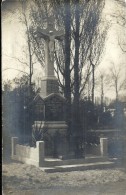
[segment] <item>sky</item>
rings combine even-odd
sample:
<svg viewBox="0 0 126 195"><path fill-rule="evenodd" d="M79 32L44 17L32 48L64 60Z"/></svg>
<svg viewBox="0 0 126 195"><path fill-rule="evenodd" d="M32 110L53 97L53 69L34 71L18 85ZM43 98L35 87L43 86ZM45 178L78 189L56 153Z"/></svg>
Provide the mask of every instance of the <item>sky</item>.
<svg viewBox="0 0 126 195"><path fill-rule="evenodd" d="M126 55L122 52L118 44L118 38L120 38L120 39L125 37L126 33L123 28L119 25L117 23L116 18L112 17L116 12L116 14L120 11L124 12L124 9L122 9L122 10L117 7L117 5L114 0L106 0L106 5L104 10L104 14L107 21L111 21L112 25L111 24L110 28L108 32L108 35L106 43L106 50L105 55L101 64L101 68L103 68L103 69L110 66L110 64L109 62L111 61L118 65L124 63L125 63L126 59Z"/></svg>
<svg viewBox="0 0 126 195"><path fill-rule="evenodd" d="M25 34L25 28L24 23L23 25L20 18L21 14L20 16L21 9L18 2L11 1L4 4L3 3L2 20L2 60L3 80L12 79L17 76L20 76L24 73L17 70L21 70L25 72L28 72L29 70L25 65L20 62L28 62L27 49L26 39ZM35 64L35 70L39 69L39 74L43 74L43 69L42 71L41 67L39 63L37 64ZM35 76L36 75L38 74L36 70ZM16 70L13 69L18 69Z"/></svg>
<svg viewBox="0 0 126 195"><path fill-rule="evenodd" d="M7 0L3 2L2 7L2 74L3 80L12 79L17 76L20 77L23 73L19 71L18 70L20 70L28 72L28 68L24 65L22 65L20 61L26 62L28 58L27 57L26 52L21 52L26 50L25 37L24 26L19 19L20 11L19 3L17 2ZM124 67L126 67L126 54L122 52L118 44L118 38L123 38L126 36L126 32L124 30L121 26L117 24L116 19L111 16L115 13L119 13L120 9L115 2L115 0L106 0L105 2L105 6L103 14L105 19L112 24L109 29L107 38L105 46L105 51L103 57L103 58L97 69L96 74L99 74L99 72L108 72L112 62L117 67L124 63ZM34 77L39 76L43 76L43 71L40 64L36 63L34 67L35 68L34 73ZM122 13L125 10L121 10Z"/></svg>

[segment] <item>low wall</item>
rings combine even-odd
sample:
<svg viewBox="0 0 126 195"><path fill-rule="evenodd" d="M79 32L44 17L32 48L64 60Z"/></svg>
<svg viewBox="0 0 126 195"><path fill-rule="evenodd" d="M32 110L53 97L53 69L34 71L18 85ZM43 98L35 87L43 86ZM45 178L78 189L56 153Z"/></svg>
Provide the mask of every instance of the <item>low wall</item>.
<svg viewBox="0 0 126 195"><path fill-rule="evenodd" d="M42 166L42 165L44 161L44 143L45 142L41 141L36 142L36 146L35 148L33 147L21 145L18 144L18 138L16 137L12 137L12 156L11 154L12 159L20 161L24 163L33 165L38 166L36 167Z"/></svg>
<svg viewBox="0 0 126 195"><path fill-rule="evenodd" d="M18 137L12 137L11 143L12 151L12 156L11 154L12 159L17 160L21 162L39 167L46 166L44 165L50 164L45 161L44 148L44 141L38 141L36 142L36 146L35 148L33 147L21 145L19 145L18 141ZM90 147L88 149L87 153L91 153L90 154L99 156L103 157L107 157L108 155L108 142L107 138L100 138L100 145L93 145ZM65 161L64 162L61 160L63 164ZM51 163L52 167L53 166L52 164L54 163Z"/></svg>

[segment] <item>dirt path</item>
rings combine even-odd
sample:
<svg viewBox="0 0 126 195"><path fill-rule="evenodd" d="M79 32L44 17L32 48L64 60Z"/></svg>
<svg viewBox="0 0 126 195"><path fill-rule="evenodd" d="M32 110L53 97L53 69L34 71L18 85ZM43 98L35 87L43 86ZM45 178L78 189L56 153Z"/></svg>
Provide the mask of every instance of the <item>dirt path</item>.
<svg viewBox="0 0 126 195"><path fill-rule="evenodd" d="M12 188L9 189L4 191L4 195L11 195L9 194L16 195L67 195L65 194L70 195L126 195L126 181L120 181L122 182L118 182L106 184L89 185L85 185L85 186L80 188L70 187L60 187L44 188L36 190L16 190Z"/></svg>
<svg viewBox="0 0 126 195"><path fill-rule="evenodd" d="M19 163L15 162L11 162L9 163L3 164L3 187L4 195L10 195L8 194L17 195L67 195L65 194L72 195L103 195L101 194L108 195L126 195L126 170L122 168L107 169L101 170L96 170L78 171L59 173L48 173L42 172L39 168L29 165Z"/></svg>

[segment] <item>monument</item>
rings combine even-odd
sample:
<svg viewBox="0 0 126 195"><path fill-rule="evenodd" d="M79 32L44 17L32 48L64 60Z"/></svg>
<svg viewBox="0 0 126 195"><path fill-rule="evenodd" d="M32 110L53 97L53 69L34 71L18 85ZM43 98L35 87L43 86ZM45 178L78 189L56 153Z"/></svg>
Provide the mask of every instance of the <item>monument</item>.
<svg viewBox="0 0 126 195"><path fill-rule="evenodd" d="M45 76L41 81L41 88L40 93L36 96L34 100L35 107L34 111L35 113L35 119L33 127L33 131L34 133L36 127L40 129L41 131L46 132L45 140L45 152L47 156L53 156L57 157L60 156L65 155L66 151L66 137L67 125L65 121L65 99L59 92L59 86L58 81L54 74L54 49L55 39L60 40L61 40L64 35L64 30L58 31L54 28L54 22L51 17L48 20L48 24L46 29L37 28L37 33L40 38L44 39L45 43Z"/></svg>

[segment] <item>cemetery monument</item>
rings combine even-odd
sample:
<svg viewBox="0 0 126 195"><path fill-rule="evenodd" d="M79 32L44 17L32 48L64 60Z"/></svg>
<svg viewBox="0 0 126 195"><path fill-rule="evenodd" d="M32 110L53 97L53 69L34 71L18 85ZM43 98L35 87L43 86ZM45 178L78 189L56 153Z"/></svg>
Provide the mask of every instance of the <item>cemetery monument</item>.
<svg viewBox="0 0 126 195"><path fill-rule="evenodd" d="M54 74L54 45L55 39L60 40L61 40L64 35L64 31L63 30L57 31L54 27L54 21L50 17L48 21L47 28L45 29L37 28L37 33L40 38L44 39L45 43L45 76L41 81L41 88L40 93L36 96L34 100L35 106L35 119L33 127L33 131L35 131L35 128L39 128L42 132L46 132L45 149L45 154L49 155L50 156L56 156L56 157L60 156L65 155L67 148L66 135L67 129L67 125L65 121L65 99L59 92L59 86L58 81Z"/></svg>

